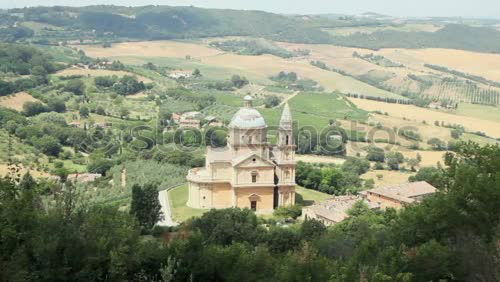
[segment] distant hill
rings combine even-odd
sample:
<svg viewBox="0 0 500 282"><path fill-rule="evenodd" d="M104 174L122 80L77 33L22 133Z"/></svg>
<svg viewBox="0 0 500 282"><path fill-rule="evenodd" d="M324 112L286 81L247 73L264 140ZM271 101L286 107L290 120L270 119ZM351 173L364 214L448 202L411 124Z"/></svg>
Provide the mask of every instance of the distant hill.
<svg viewBox="0 0 500 282"><path fill-rule="evenodd" d="M475 27L457 24L450 24L435 32L409 32L389 30L380 31L369 34L356 33L348 36L339 36L333 37L332 42L339 45L353 47L366 48L375 50L383 48L447 48L483 52L500 53L500 31L494 29L489 27Z"/></svg>
<svg viewBox="0 0 500 282"><path fill-rule="evenodd" d="M224 36L247 36L264 38L269 40L298 43L329 43L337 45L372 49L389 48L450 48L475 51L500 53L500 31L490 27L496 21L457 19L446 21L446 19L429 19L428 22L438 22L446 27L436 32L414 32L391 30L383 30L367 34L357 33L346 36L332 35L324 30L340 27L387 26L395 24L385 16L373 13L366 13L359 16L351 16L331 14L317 15L282 15L259 11L251 11L186 7L157 6L127 7L107 5L81 7L41 7L12 9L0 14L0 42L14 42L27 41L42 44L57 44L61 42L80 40L84 43L100 43L137 40L183 39Z"/></svg>
<svg viewBox="0 0 500 282"><path fill-rule="evenodd" d="M306 21L297 17L289 17L281 15L258 11L223 10L219 9L206 9L190 7L148 6L140 7L94 6L79 8L67 7L46 7L9 10L11 14L23 14L23 20L44 23L66 28L77 29L94 32L97 36L104 34L120 37L149 40L160 39L171 39L220 36L251 36L262 37L272 40L292 42L315 43L324 43L329 42L331 36Z"/></svg>

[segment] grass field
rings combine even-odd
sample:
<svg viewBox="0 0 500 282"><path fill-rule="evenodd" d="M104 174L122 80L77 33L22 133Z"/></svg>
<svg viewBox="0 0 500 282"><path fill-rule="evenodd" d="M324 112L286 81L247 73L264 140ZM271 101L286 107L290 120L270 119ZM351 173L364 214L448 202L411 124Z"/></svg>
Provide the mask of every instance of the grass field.
<svg viewBox="0 0 500 282"><path fill-rule="evenodd" d="M480 131L484 132L489 136L496 138L500 138L500 123L488 120L442 112L425 108L422 108L411 105L404 105L387 103L362 99L350 98L348 99L360 108L369 111L373 111L377 110L381 111L388 112L390 116L405 118L417 121L425 120L428 124L432 124L436 121L443 121L449 124L460 124L470 131Z"/></svg>
<svg viewBox="0 0 500 282"><path fill-rule="evenodd" d="M209 210L205 209L197 209L191 208L186 205L188 200L188 187L186 183L184 185L174 188L168 191L168 194L171 206L172 214L173 219L178 222L182 222L192 217L197 217Z"/></svg>
<svg viewBox="0 0 500 282"><path fill-rule="evenodd" d="M29 94L25 92L20 92L15 94L3 97L0 98L0 106L12 109L19 111L22 111L24 103L29 102L33 102L38 101L37 99L33 97Z"/></svg>
<svg viewBox="0 0 500 282"><path fill-rule="evenodd" d="M500 122L500 107L491 106L487 105L482 105L466 103L460 103L457 110L451 112L459 115L468 116L496 122Z"/></svg>
<svg viewBox="0 0 500 282"><path fill-rule="evenodd" d="M302 202L298 202L297 204L307 205L311 205L315 203L324 201L333 197L334 196L324 193L315 190L309 189L296 185L296 193L299 195L296 195L296 200L302 199Z"/></svg>

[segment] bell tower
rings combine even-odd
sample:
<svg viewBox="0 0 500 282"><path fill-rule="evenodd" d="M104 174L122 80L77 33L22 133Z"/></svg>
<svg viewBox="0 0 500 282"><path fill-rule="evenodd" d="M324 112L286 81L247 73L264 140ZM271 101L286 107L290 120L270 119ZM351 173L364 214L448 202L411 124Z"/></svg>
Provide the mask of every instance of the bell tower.
<svg viewBox="0 0 500 282"><path fill-rule="evenodd" d="M275 171L278 181L277 185L279 197L278 200L278 206L287 206L295 204L295 162L294 158L295 152L295 147L293 135L293 122L291 112L288 103L286 103L283 109L278 130L278 139L276 149L276 154L275 159L277 166Z"/></svg>
<svg viewBox="0 0 500 282"><path fill-rule="evenodd" d="M294 157L293 153L295 148L293 134L293 123L290 109L288 103L286 103L283 110L280 121L278 132L278 139L277 143L278 151L278 157L277 155L278 162L282 162L293 161Z"/></svg>

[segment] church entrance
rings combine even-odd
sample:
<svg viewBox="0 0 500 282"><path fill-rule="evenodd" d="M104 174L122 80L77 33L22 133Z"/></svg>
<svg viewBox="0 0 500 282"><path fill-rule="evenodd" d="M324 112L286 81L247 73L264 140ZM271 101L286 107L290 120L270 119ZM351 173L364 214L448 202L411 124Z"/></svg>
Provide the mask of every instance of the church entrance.
<svg viewBox="0 0 500 282"><path fill-rule="evenodd" d="M251 201L251 209L252 211L256 211L257 209L257 201Z"/></svg>
<svg viewBox="0 0 500 282"><path fill-rule="evenodd" d="M279 189L276 185L274 188L273 199L273 209L276 209L278 207L279 203Z"/></svg>

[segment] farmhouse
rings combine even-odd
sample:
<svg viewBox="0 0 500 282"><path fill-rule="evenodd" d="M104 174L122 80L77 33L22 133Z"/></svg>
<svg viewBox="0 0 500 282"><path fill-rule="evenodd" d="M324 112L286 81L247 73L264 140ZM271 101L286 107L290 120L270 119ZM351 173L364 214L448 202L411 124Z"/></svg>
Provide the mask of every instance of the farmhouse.
<svg viewBox="0 0 500 282"><path fill-rule="evenodd" d="M363 197L357 196L350 195L346 196L338 196L320 203L307 207L303 208L302 213L303 219L314 219L322 222L325 226L329 226L340 222L349 217L347 212L353 207L355 203L360 201L364 201ZM371 209L375 209L378 207L368 202L367 203Z"/></svg>
<svg viewBox="0 0 500 282"><path fill-rule="evenodd" d="M176 70L171 72L167 76L173 79L175 79L190 78L192 75L192 71L180 70Z"/></svg>
<svg viewBox="0 0 500 282"><path fill-rule="evenodd" d="M191 128L200 129L201 127L201 121L199 117L200 116L200 112L187 112L180 115L176 114L176 116L172 115L173 120L177 122L178 123L180 128Z"/></svg>
<svg viewBox="0 0 500 282"><path fill-rule="evenodd" d="M367 201L378 204L383 209L390 207L395 208L400 208L406 205L419 202L427 196L436 192L436 188L424 181L419 182L414 182L379 188L377 188L361 192L364 198L365 197Z"/></svg>
<svg viewBox="0 0 500 282"><path fill-rule="evenodd" d="M277 146L271 146L267 140L267 125L261 114L252 107L252 97L246 96L244 100L244 106L234 116L229 125L228 145L223 148L215 148L207 147L206 164L204 168L195 168L189 171L187 177L189 189L189 195L188 206L195 208L225 208L232 207L249 208L261 214L272 213L275 208L295 204L295 167L291 112L287 104L283 110L278 131L278 142Z"/></svg>
<svg viewBox="0 0 500 282"><path fill-rule="evenodd" d="M303 219L315 219L320 221L327 226L335 224L340 222L348 217L347 211L353 207L356 202L363 201L371 209L384 209L389 207L398 209L403 207L408 204L417 203L430 194L435 193L436 188L426 182L413 182L388 187L378 188L360 192L360 196L338 196L326 201L307 207L303 208L302 215Z"/></svg>

